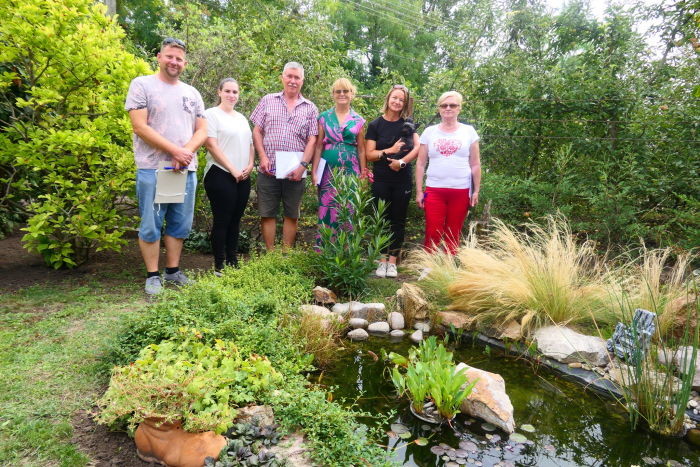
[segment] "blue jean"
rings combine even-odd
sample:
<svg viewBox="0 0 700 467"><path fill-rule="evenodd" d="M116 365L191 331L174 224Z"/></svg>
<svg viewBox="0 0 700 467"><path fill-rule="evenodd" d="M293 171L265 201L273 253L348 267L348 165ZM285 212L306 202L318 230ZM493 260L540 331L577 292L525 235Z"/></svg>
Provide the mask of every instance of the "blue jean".
<svg viewBox="0 0 700 467"><path fill-rule="evenodd" d="M161 229L165 219L165 235L175 238L184 239L188 237L192 228L197 180L196 172L189 170L187 178L185 199L183 203L154 204L156 192L156 169L138 169L136 175L136 191L141 219L139 231L139 236L144 242L151 243L160 240Z"/></svg>

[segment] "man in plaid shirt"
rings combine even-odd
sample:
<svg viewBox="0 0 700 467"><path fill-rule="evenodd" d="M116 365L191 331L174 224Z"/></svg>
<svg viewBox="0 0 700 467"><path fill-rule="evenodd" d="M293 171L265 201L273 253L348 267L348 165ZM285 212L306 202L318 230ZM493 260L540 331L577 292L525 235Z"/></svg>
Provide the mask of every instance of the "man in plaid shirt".
<svg viewBox="0 0 700 467"><path fill-rule="evenodd" d="M284 67L282 75L283 92L265 95L249 118L255 125L253 132L254 145L260 159L257 187L258 208L261 221L263 238L268 250L273 250L276 228L276 220L281 200L284 207L283 248L292 245L296 235L301 203L305 189L305 178L301 177L307 169L312 159L318 133L318 109L312 102L304 98L300 93L304 78L303 66L296 62L289 62ZM277 151L303 152L302 163L284 179L275 178Z"/></svg>

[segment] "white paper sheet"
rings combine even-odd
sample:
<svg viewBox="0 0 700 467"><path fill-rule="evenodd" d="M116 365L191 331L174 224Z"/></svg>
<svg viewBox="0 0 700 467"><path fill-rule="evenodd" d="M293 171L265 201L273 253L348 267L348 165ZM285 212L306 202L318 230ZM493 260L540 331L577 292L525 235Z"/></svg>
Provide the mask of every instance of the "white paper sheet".
<svg viewBox="0 0 700 467"><path fill-rule="evenodd" d="M325 159L321 158L318 165L316 173L317 179L317 186L320 185L321 181L327 161Z"/></svg>
<svg viewBox="0 0 700 467"><path fill-rule="evenodd" d="M293 170L297 169L303 157L303 152L298 152L276 151L276 179L286 179ZM306 178L307 173L305 170L301 178Z"/></svg>
<svg viewBox="0 0 700 467"><path fill-rule="evenodd" d="M183 203L186 195L186 187L188 172L187 167L184 167L185 171L164 169L164 167L168 167L172 166L172 161L159 161L157 172L156 195L153 203L160 204Z"/></svg>

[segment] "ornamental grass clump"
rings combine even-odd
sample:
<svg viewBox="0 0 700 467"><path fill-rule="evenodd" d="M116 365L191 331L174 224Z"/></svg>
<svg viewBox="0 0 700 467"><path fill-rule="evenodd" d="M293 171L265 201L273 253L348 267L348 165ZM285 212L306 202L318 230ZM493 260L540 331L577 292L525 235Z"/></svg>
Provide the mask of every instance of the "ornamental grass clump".
<svg viewBox="0 0 700 467"><path fill-rule="evenodd" d="M97 403L99 410L98 422L110 425L126 422L131 433L146 418L155 418L165 423L182 422L183 429L189 433L213 431L217 434L223 433L231 426L236 415L235 407L243 406L258 401L265 392L274 388L283 379L266 358L254 354L246 359L241 358L237 348L233 343L216 340L214 345L210 347L201 342L201 333L195 330L182 329L182 338L150 345L143 349L138 360L130 365L113 369L109 387L106 393Z"/></svg>
<svg viewBox="0 0 700 467"><path fill-rule="evenodd" d="M592 242L576 243L566 219L549 216L546 228L535 224L527 224L525 232L519 232L497 220L485 245L479 244L473 232L460 246L456 259L443 253L431 254L419 251L412 258L413 267L422 269L427 267L432 269L425 280L425 286L437 291L446 290L454 308L472 314L478 325L503 324L515 320L525 332L553 323L567 323L588 320L592 314L600 321L608 322L608 293L604 286L605 274Z"/></svg>

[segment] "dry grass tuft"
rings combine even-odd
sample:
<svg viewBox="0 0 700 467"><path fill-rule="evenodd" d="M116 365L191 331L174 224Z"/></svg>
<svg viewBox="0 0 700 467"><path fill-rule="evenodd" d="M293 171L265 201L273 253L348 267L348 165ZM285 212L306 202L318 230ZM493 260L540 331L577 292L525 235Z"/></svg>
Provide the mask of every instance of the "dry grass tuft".
<svg viewBox="0 0 700 467"><path fill-rule="evenodd" d="M638 258L628 260L621 265L611 265L598 255L593 242L577 243L565 218L561 216L549 216L545 227L533 224L526 225L526 233L519 232L496 219L487 243L480 245L473 230L463 242L455 258L441 252L433 254L422 251L414 252L409 260L410 266L418 272L431 267L430 275L418 283L431 297L448 297L452 308L472 314L477 327L502 325L512 320L520 323L523 334L553 323L560 324L587 322L613 326L622 319L624 309L644 308L659 313L661 335L666 336L685 322L685 306L678 305L687 294L686 274L693 257L689 255L680 255L672 267L667 267L672 250L641 250ZM623 304L617 297L625 297Z"/></svg>
<svg viewBox="0 0 700 467"><path fill-rule="evenodd" d="M342 332L346 324L340 320L326 317L311 311L301 311L294 313L286 313L281 320L281 325L291 333L295 342L299 345L302 353L314 355L313 365L319 368L327 368L337 359L339 351L342 350Z"/></svg>

